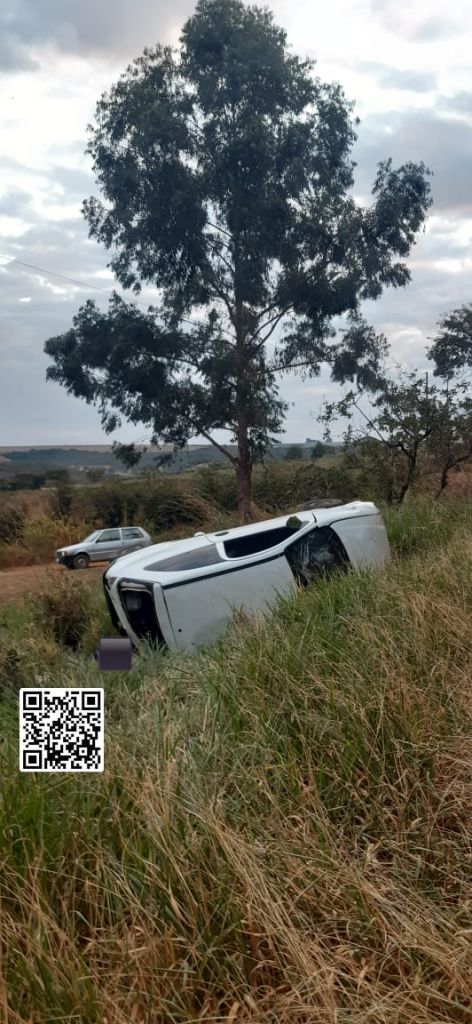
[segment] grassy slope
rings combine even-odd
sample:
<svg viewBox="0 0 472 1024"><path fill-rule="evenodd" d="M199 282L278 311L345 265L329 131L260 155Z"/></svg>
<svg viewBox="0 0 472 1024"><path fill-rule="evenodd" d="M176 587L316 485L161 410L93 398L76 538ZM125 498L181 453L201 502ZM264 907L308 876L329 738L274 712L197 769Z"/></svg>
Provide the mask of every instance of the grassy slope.
<svg viewBox="0 0 472 1024"><path fill-rule="evenodd" d="M59 1020L106 1024L212 1021L311 1024L405 1024L472 1020L472 897L470 680L472 676L472 514L467 505L440 509L424 505L389 513L389 531L399 557L386 571L342 577L282 605L269 621L237 626L223 644L194 658L141 656L129 676L106 674L106 769L103 776L20 775L17 770L17 708L7 691L0 703L4 742L1 747L0 850L1 931L0 1018L11 1024L44 1024ZM23 669L34 684L34 643L45 660L42 679L65 685L97 685L99 671L82 655L64 653L41 634L37 608L34 640L32 611L9 610L4 630L33 644ZM84 619L86 650L95 628Z"/></svg>

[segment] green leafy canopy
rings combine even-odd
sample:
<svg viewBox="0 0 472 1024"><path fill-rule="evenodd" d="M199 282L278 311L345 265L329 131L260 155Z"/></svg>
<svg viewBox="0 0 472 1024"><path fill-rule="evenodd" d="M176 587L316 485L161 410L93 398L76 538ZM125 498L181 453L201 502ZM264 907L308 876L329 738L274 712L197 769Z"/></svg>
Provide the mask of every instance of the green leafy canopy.
<svg viewBox="0 0 472 1024"><path fill-rule="evenodd" d="M271 12L233 0L199 0L194 14L183 27L178 51L159 45L144 52L99 101L88 147L101 195L85 201L83 208L92 235L111 252L110 265L120 285L139 294L144 285L156 287L159 302L145 310L114 295L105 313L89 300L78 312L69 331L46 342L45 349L53 361L46 374L74 394L100 407L103 426L110 432L124 419L150 427L153 439L181 445L193 435L213 438L214 431L229 430L238 443L237 465L249 474L250 464L280 430L287 407L277 392L280 374L291 369L313 376L327 363L335 380L375 388L387 343L366 324L358 308L363 299L377 299L385 286L402 287L410 280L409 269L396 258L408 256L431 202L427 170L422 163L393 168L390 159L380 162L373 186L373 204L363 209L351 196L355 163L348 157L356 137L351 104L338 84L322 82L312 74L314 62L289 53L284 30L274 25ZM335 317L347 317L347 326L339 341L331 323ZM275 351L267 341L279 327Z"/></svg>

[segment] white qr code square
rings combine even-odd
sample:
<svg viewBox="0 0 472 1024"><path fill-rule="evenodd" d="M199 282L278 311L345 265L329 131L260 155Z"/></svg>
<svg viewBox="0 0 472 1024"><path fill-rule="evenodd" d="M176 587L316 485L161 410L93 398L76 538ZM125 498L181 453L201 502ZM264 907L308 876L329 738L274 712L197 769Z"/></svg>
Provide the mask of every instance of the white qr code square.
<svg viewBox="0 0 472 1024"><path fill-rule="evenodd" d="M19 698L20 749L19 762L20 772L52 772L61 771L102 772L104 767L104 688L88 689L46 688L21 688Z"/></svg>

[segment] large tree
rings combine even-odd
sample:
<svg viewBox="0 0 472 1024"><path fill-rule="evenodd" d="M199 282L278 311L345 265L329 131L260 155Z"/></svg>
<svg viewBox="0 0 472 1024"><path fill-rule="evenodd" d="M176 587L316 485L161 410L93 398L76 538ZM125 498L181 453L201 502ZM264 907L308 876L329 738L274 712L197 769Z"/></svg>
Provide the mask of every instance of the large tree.
<svg viewBox="0 0 472 1024"><path fill-rule="evenodd" d="M199 0L195 13L183 26L180 51L158 45L136 60L98 104L88 148L102 196L83 203L91 234L111 251L110 266L120 284L138 294L144 284L157 286L159 304L142 310L114 295L106 313L89 301L78 312L69 331L47 342L44 349L54 359L47 376L99 408L105 431L112 432L123 418L149 427L152 442L182 445L193 436L202 436L225 452L236 469L239 511L244 520L251 516L251 465L280 430L287 407L277 391L279 374L295 369L303 375L317 375L323 363L330 365L333 380L374 388L385 342L360 316L359 301L380 296L385 285L404 286L411 277L406 266L394 258L408 256L431 201L425 164L408 163L394 170L389 159L379 163L370 207L363 208L350 196L355 163L348 158L355 139L351 107L339 85L323 83L312 74L313 63L288 53L285 32L274 25L271 12L233 0ZM217 440L220 431L229 431L238 448L235 456ZM331 320L345 315L347 328L337 341ZM275 349L266 343L279 327Z"/></svg>

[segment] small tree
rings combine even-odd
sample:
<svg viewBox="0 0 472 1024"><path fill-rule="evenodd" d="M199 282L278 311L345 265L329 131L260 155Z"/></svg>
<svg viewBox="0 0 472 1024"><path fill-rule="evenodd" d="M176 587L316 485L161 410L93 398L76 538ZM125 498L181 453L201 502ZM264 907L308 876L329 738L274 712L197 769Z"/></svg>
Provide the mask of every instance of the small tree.
<svg viewBox="0 0 472 1024"><path fill-rule="evenodd" d="M434 428L428 440L428 448L440 471L439 485L434 498L439 498L447 488L451 469L472 460L472 399L467 393L467 385L463 382L456 382L452 384L446 379L440 391Z"/></svg>
<svg viewBox="0 0 472 1024"><path fill-rule="evenodd" d="M110 265L121 285L138 293L145 283L159 288L159 305L144 312L114 295L106 313L89 300L78 312L69 331L46 342L45 350L53 361L46 374L75 395L98 406L106 433L118 428L121 417L150 429L152 441L182 446L193 436L203 437L222 452L236 471L238 506L242 520L251 517L252 466L278 434L288 405L279 396L277 379L290 369L314 377L326 363L334 380L374 387L385 340L370 329L358 312L361 299L377 299L385 286L405 286L411 275L399 258L408 256L431 202L425 164L408 163L394 170L390 160L380 162L373 187L374 202L367 210L357 204L351 194L354 163L348 158L356 136L351 119L352 108L339 85L312 77L313 62L287 52L286 33L274 25L271 12L236 0L199 0L195 13L183 27L179 60L170 46L146 49L98 104L88 149L103 196L83 203L91 234L113 252ZM345 315L348 326L336 343L333 318ZM214 434L229 432L238 449L234 455ZM266 343L280 324L285 329L271 354Z"/></svg>
<svg viewBox="0 0 472 1024"><path fill-rule="evenodd" d="M363 398L362 392L350 392L338 403L327 403L319 419L328 425L339 416L347 417L350 422L345 438L345 450L349 453L351 465L359 464L362 459L369 459L375 470L386 474L386 500L401 504L417 475L419 455L438 425L440 417L440 407L437 388L428 388L424 376L415 371L402 374L396 381L384 379L380 393L372 401L372 412L367 413L360 403ZM351 421L356 412L360 418L361 424L354 428Z"/></svg>

